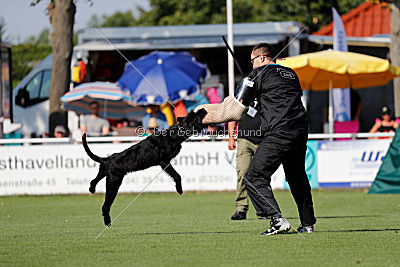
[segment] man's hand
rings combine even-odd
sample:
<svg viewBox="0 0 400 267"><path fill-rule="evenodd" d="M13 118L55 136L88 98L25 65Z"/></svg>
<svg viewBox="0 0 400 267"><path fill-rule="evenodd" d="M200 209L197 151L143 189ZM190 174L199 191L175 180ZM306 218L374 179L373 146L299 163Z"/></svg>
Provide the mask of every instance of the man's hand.
<svg viewBox="0 0 400 267"><path fill-rule="evenodd" d="M235 150L236 148L236 141L234 137L234 135L236 123L235 121L231 121L233 122L228 122L228 126L229 140L228 146L229 150Z"/></svg>
<svg viewBox="0 0 400 267"><path fill-rule="evenodd" d="M233 138L229 138L229 141L228 146L229 150L235 150L236 148L236 140Z"/></svg>

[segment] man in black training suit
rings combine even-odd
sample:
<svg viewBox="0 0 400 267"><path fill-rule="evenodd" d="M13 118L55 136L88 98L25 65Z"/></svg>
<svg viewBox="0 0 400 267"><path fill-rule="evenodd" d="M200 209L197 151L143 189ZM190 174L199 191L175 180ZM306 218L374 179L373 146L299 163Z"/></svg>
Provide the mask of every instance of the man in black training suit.
<svg viewBox="0 0 400 267"><path fill-rule="evenodd" d="M253 48L251 54L251 61L253 65L253 70L247 78L243 79L241 88L235 97L247 106L255 99L259 99L261 124L263 137L253 158L245 178L245 185L249 196L258 214L264 214L271 217L271 226L261 235L270 235L289 231L291 226L282 215L271 188L271 175L276 171L280 164L283 164L286 178L298 208L301 224L297 231L302 232L313 233L315 221L310 185L305 170L305 162L306 146L308 135L308 122L305 110L301 101L302 92L298 77L292 69L274 63L275 52L272 46L266 43L260 43Z"/></svg>

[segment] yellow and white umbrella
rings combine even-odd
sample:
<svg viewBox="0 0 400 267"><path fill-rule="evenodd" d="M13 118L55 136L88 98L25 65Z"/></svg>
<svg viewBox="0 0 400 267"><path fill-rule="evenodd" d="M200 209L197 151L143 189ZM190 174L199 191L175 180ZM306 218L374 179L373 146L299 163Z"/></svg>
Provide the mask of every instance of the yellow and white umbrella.
<svg viewBox="0 0 400 267"><path fill-rule="evenodd" d="M301 82L302 89L318 91L329 90L329 127L331 134L333 130L332 88L361 88L385 85L394 78L400 75L400 68L390 64L388 60L366 55L355 53L330 50L304 54L286 58L280 62L280 65L286 66L292 68L297 74Z"/></svg>

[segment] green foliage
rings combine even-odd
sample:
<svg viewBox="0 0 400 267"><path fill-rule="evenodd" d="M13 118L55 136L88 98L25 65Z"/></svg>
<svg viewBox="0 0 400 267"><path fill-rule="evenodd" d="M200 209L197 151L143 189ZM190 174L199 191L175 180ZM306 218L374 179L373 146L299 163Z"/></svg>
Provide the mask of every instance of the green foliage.
<svg viewBox="0 0 400 267"><path fill-rule="evenodd" d="M105 27L118 27L131 26L133 21L135 20L133 16L132 11L129 10L125 12L118 11L112 15L107 17L108 16L103 15L103 21L102 26Z"/></svg>
<svg viewBox="0 0 400 267"><path fill-rule="evenodd" d="M108 27L131 26L175 25L196 24L207 24L226 23L226 1L202 0L150 0L150 10L147 11L140 7L136 7L139 15L135 18L132 14L131 10L124 12L117 12L110 16L103 15L101 19L94 17L89 20L89 25ZM327 24L332 20L332 14L331 7L335 7L340 14L344 14L366 0L333 0L329 1L319 0L288 0L284 1L268 0L233 0L233 19L235 23L246 22L283 21L297 21L309 27L312 33Z"/></svg>
<svg viewBox="0 0 400 267"><path fill-rule="evenodd" d="M78 43L78 34L79 36L78 32L74 32L76 33L73 33L73 46L77 45Z"/></svg>
<svg viewBox="0 0 400 267"><path fill-rule="evenodd" d="M50 45L49 38L50 30L49 28L45 28L36 36L31 36L24 42L26 43L33 44L37 44Z"/></svg>
<svg viewBox="0 0 400 267"><path fill-rule="evenodd" d="M99 17L93 14L88 23L89 28L98 26L106 27L142 26L165 25L207 24L226 23L226 1L204 0L150 0L150 10L146 10L139 6L136 7L138 15L135 19L132 11L128 10L124 12L118 11L109 16L103 15ZM233 0L233 19L235 23L246 22L283 21L297 21L308 26L311 32L315 31L332 20L332 14L331 7L335 7L340 14L344 14L364 1L365 0L332 0L328 1L320 0L288 0L284 1L268 0ZM51 53L51 48L49 44L49 29L46 28L36 36L29 37L24 44L13 46L13 86L19 83L34 66L41 60ZM0 17L0 33L4 39L5 28L4 21ZM36 5L41 0L32 0L31 4ZM74 44L77 44L77 33L74 36ZM93 0L87 0L90 4Z"/></svg>
<svg viewBox="0 0 400 267"><path fill-rule="evenodd" d="M93 14L89 19L88 23L87 21L87 26L91 28L98 27L102 26L103 21L102 23L101 17L100 19L97 15ZM103 16L105 16L104 14Z"/></svg>
<svg viewBox="0 0 400 267"><path fill-rule="evenodd" d="M322 190L313 192L313 198L317 220L314 234L305 234L303 239L299 234L285 234L273 236L259 236L269 225L269 221L258 220L252 205L248 214L248 219L243 221L231 221L230 217L234 211L234 192L208 193L199 194L187 192L180 196L175 193L146 193L141 195L98 239L94 239L105 227L102 221L101 206L104 200L104 194L88 195L20 196L0 197L0 261L2 266L263 266L267 265L282 266L399 266L400 226L400 203L399 196L394 194L376 195L369 195L360 190ZM297 208L289 191L275 191L275 195L284 214L296 228L299 223ZM119 194L111 210L113 219L134 199L137 194Z"/></svg>
<svg viewBox="0 0 400 267"><path fill-rule="evenodd" d="M109 16L103 15L100 18L96 15L92 15L87 24L90 27L122 27L133 26L134 24L135 19L133 15L131 10L128 10L124 12L118 11L113 14Z"/></svg>
<svg viewBox="0 0 400 267"><path fill-rule="evenodd" d="M32 36L28 38L25 42L17 45L12 45L12 66L13 88L32 70L37 63L52 53L52 50L49 41L49 35L50 31L48 28L44 28L37 36Z"/></svg>
<svg viewBox="0 0 400 267"><path fill-rule="evenodd" d="M201 24L224 23L226 15L225 1L202 0L190 1L180 1L158 0L150 0L151 11L146 12L142 12L137 20L137 25L173 25L196 24Z"/></svg>
<svg viewBox="0 0 400 267"><path fill-rule="evenodd" d="M47 44L37 43L23 43L25 44L12 45L12 68L13 88L32 70L37 63L52 53L51 46Z"/></svg>

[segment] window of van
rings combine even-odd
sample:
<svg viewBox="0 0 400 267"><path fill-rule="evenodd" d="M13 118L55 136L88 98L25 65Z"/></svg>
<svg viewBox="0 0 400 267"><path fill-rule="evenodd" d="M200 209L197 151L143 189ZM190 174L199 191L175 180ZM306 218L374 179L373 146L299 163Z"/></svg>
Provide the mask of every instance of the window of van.
<svg viewBox="0 0 400 267"><path fill-rule="evenodd" d="M25 106L31 106L41 102L45 101L49 98L50 90L51 74L51 70L46 70L38 73L29 81L25 88L26 92L29 93L29 100L30 101L26 102Z"/></svg>
<svg viewBox="0 0 400 267"><path fill-rule="evenodd" d="M51 74L51 70L47 70L45 71L44 71L41 88L40 91L39 98L43 99L47 99L49 96L50 90Z"/></svg>
<svg viewBox="0 0 400 267"><path fill-rule="evenodd" d="M43 72L40 72L34 76L29 82L26 86L26 90L29 94L29 98L32 100L37 99L39 96L40 89Z"/></svg>

